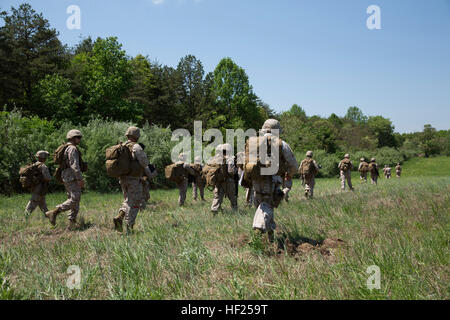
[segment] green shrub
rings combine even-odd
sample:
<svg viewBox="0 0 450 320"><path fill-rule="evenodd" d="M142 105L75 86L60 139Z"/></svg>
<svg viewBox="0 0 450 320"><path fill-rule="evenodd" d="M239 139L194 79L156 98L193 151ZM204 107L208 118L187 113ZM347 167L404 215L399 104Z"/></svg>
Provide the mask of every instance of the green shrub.
<svg viewBox="0 0 450 320"><path fill-rule="evenodd" d="M46 150L52 154L57 147L66 141L66 133L71 129L79 129L84 134L80 147L84 161L88 162L88 171L84 174L87 189L103 192L117 191L121 188L117 179L108 177L105 168L105 149L121 141L126 141L125 133L127 128L132 123L122 122L115 122L98 119L91 119L85 126L77 126L67 122L57 129L53 123L36 117L29 118L23 117L20 111L0 112L0 159L1 163L0 170L0 193L23 192L19 182L19 168L29 162L38 150ZM171 129L151 125L144 125L141 129L141 137L138 141L145 144L147 153L150 161L157 169L159 174L152 182L153 187L164 187L173 185L165 179L163 171L165 166L171 163L170 154L173 143L171 139ZM52 180L49 187L50 191L57 190L63 190L63 187ZM46 163L52 174L55 169L52 157Z"/></svg>

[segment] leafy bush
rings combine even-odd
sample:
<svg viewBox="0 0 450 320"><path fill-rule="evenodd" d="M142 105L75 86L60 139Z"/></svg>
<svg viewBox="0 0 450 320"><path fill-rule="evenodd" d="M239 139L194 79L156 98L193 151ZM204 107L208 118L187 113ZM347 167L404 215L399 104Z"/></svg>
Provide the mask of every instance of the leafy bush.
<svg viewBox="0 0 450 320"><path fill-rule="evenodd" d="M30 162L37 150L47 150L52 154L57 147L66 141L66 134L70 129L77 128L84 134L80 147L84 161L88 162L88 170L84 175L87 189L105 192L120 190L118 180L107 176L105 168L105 150L110 146L126 140L125 133L127 128L132 123L122 122L115 122L98 119L91 119L85 126L75 126L67 122L57 129L53 123L36 117L29 118L23 117L20 111L0 112L0 159L1 163L0 172L0 193L22 192L19 180L19 171L20 167ZM173 185L165 179L163 172L165 166L171 163L170 154L172 146L170 129L152 125L144 125L141 129L141 138L138 140L146 145L145 151L149 156L149 160L157 169L159 173L157 177L152 180L153 187L165 187ZM55 166L51 157L46 163L52 174L55 170ZM50 184L50 190L62 190L63 186L56 184L54 180Z"/></svg>

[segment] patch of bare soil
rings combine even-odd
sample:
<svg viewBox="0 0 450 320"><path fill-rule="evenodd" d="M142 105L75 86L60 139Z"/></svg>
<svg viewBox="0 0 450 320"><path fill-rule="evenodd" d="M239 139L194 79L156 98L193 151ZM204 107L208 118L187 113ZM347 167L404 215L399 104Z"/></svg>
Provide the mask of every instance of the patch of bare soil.
<svg viewBox="0 0 450 320"><path fill-rule="evenodd" d="M305 255L310 254L318 253L325 257L329 258L333 258L344 249L348 246L342 239L334 238L328 238L320 242L311 239L307 239L301 238L293 242L286 237L283 246L287 253L292 256L297 257ZM284 253L283 249L280 247L280 253Z"/></svg>
<svg viewBox="0 0 450 320"><path fill-rule="evenodd" d="M248 244L249 244L250 240L248 234L242 233L237 238L233 239L231 243L231 247L235 248L239 248L243 247Z"/></svg>

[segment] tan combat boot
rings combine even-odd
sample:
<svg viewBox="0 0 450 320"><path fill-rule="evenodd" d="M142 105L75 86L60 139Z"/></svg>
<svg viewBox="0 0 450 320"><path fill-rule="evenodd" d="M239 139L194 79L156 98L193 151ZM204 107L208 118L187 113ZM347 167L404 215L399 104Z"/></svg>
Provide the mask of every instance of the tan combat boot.
<svg viewBox="0 0 450 320"><path fill-rule="evenodd" d="M46 212L45 215L49 220L52 226L55 226L56 222L56 218L57 216L61 211L62 210L58 207L57 207L54 209Z"/></svg>
<svg viewBox="0 0 450 320"><path fill-rule="evenodd" d="M125 212L124 211L120 211L118 215L113 219L114 225L116 231L121 233L123 230L122 222L125 216Z"/></svg>

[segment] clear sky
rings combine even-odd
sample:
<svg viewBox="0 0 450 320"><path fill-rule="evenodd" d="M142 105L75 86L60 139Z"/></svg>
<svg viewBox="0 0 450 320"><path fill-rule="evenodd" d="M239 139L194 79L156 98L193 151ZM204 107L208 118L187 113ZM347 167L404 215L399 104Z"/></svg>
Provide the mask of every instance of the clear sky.
<svg viewBox="0 0 450 320"><path fill-rule="evenodd" d="M80 41L80 35L96 37L116 36L130 56L140 53L160 62L175 67L181 57L191 53L202 61L206 72L213 70L221 58L228 56L245 69L256 94L277 111L287 110L294 102L303 107L309 115L329 116L332 112L343 116L349 106L358 106L367 115L382 115L392 120L398 132L421 131L426 122L439 129L450 129L450 0L342 0L128 0L28 0L35 10L42 13L60 33L60 39L70 46ZM70 30L66 27L67 7L72 4L81 7L81 30ZM381 30L369 30L365 23L370 14L365 13L369 5L378 5L381 10ZM6 10L23 2L14 0L0 0L0 9Z"/></svg>

